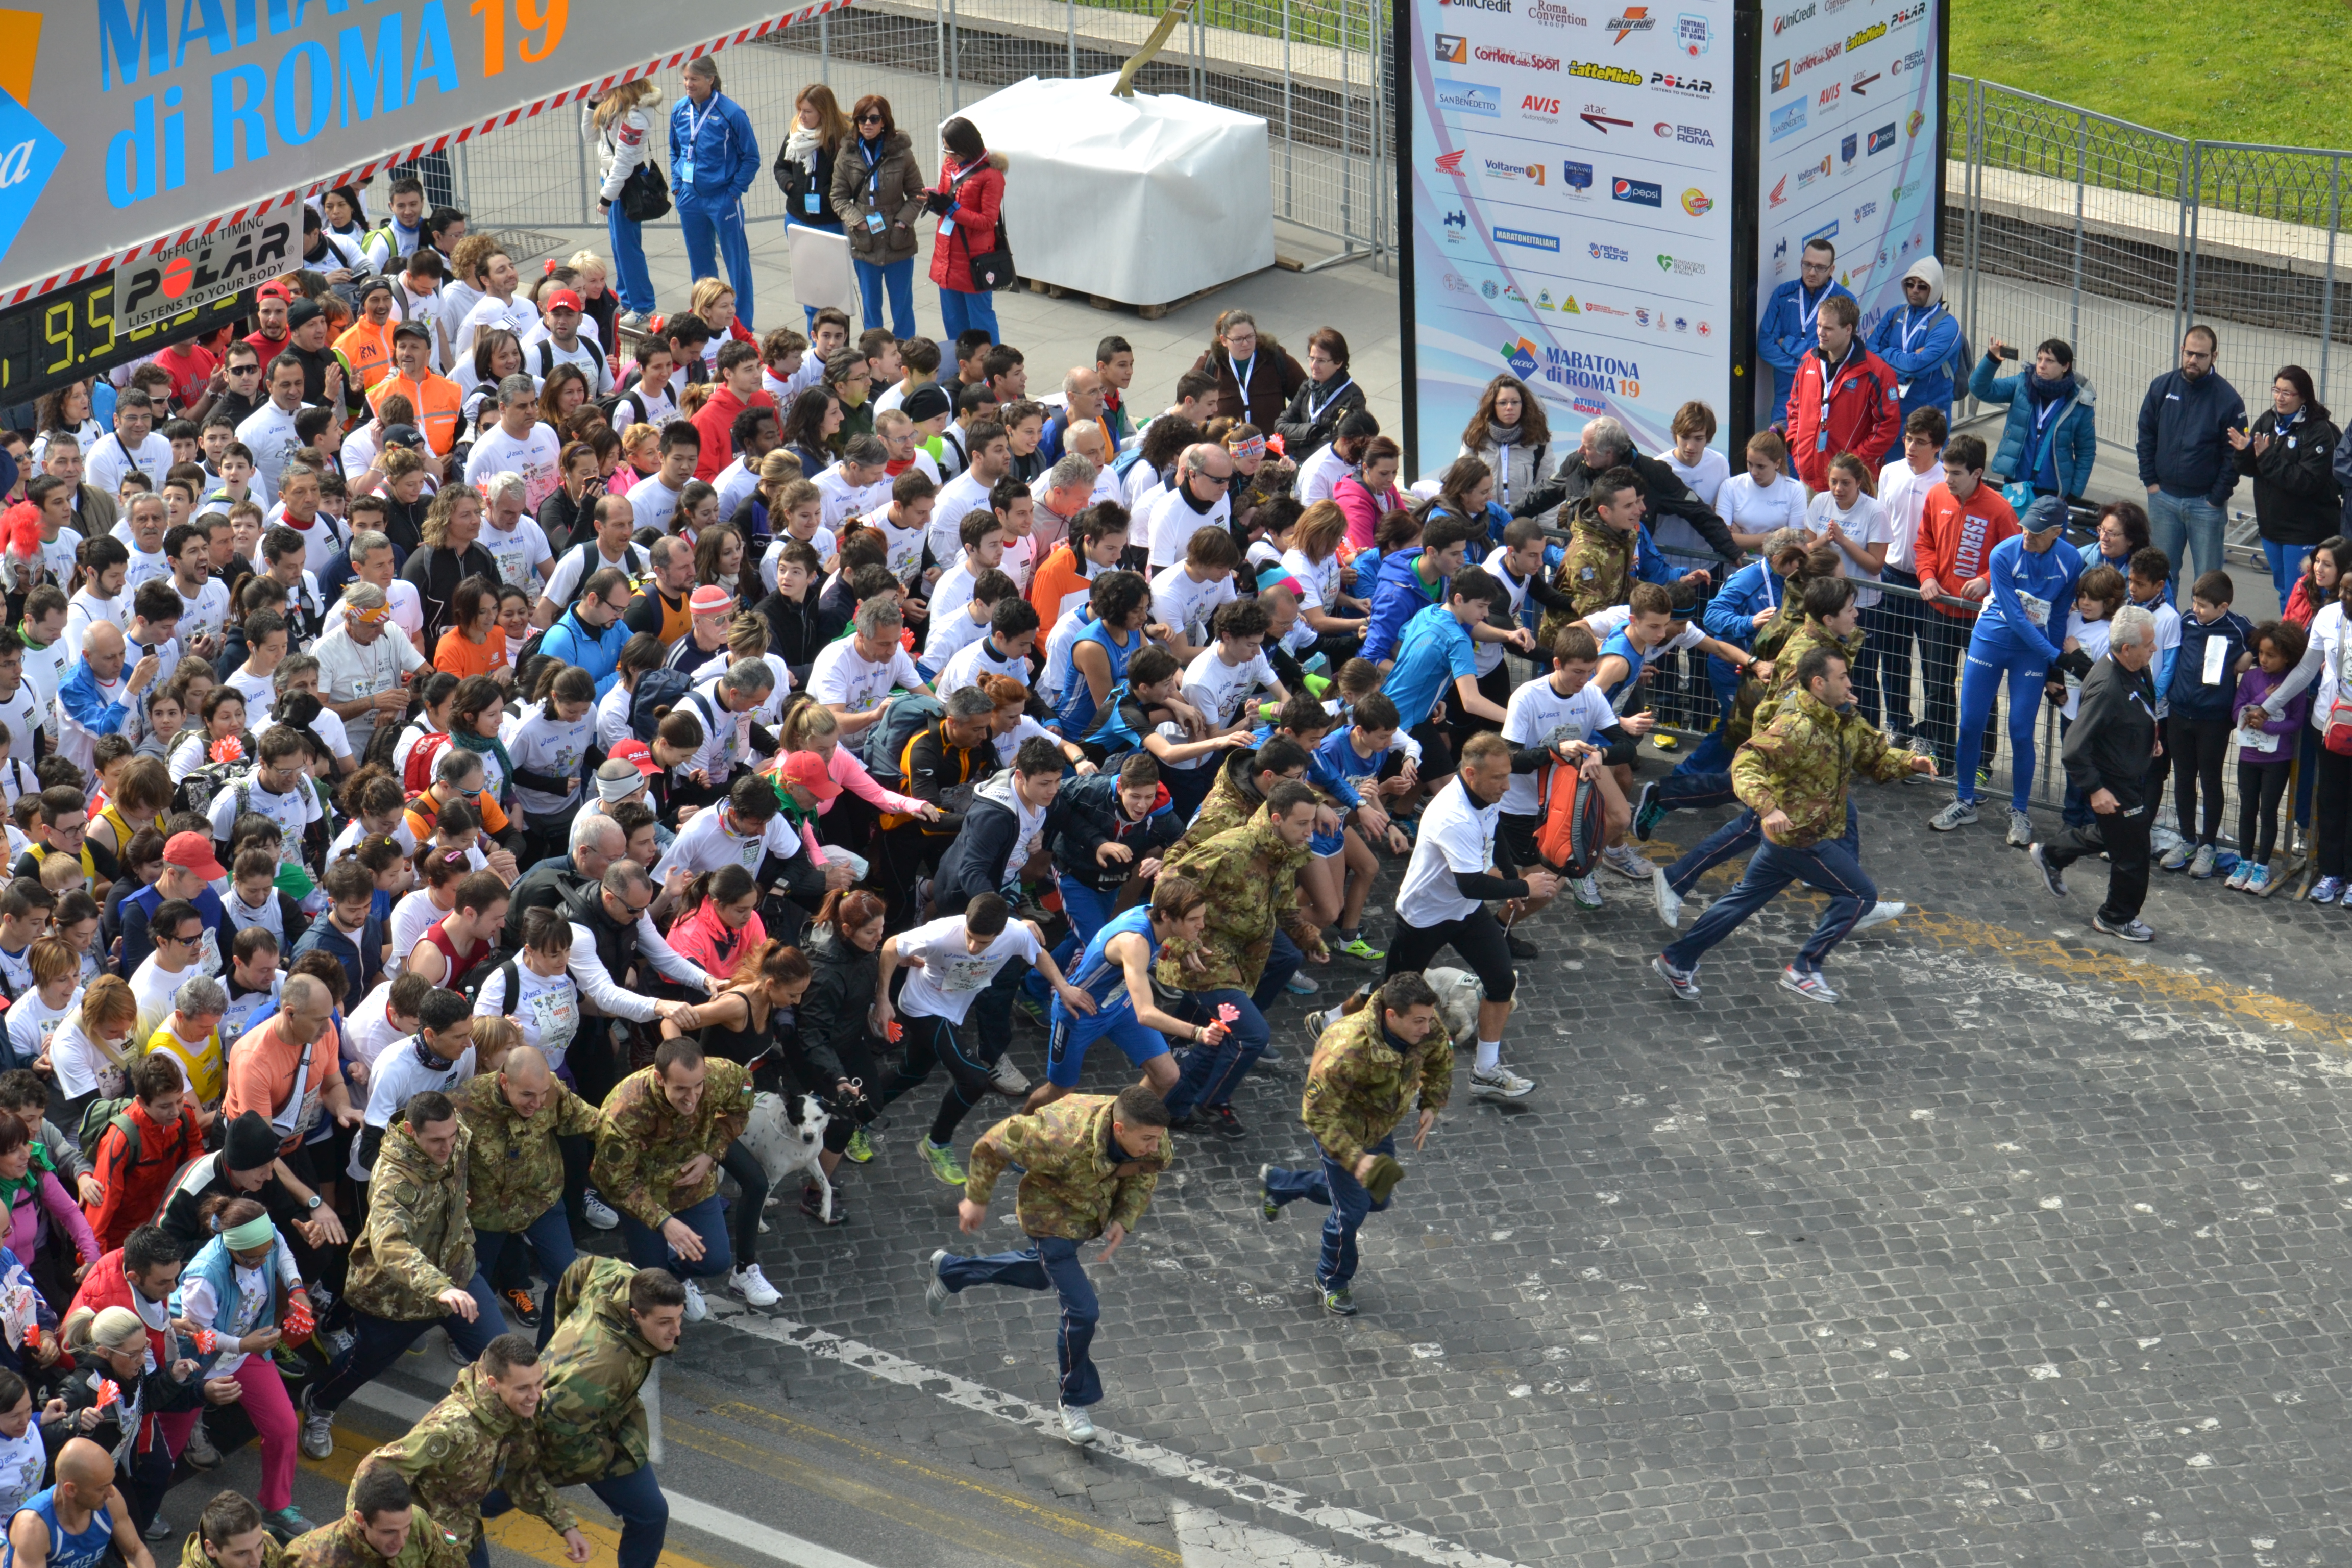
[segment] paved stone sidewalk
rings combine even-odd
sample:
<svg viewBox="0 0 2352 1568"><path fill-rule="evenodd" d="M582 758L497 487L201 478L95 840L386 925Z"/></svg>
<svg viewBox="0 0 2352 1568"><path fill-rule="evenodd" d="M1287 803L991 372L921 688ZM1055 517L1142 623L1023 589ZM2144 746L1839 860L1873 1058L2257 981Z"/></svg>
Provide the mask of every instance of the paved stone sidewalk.
<svg viewBox="0 0 2352 1568"><path fill-rule="evenodd" d="M2329 1563L2352 1560L2352 1536L2332 1509L2347 1426L2339 1344L2351 1187L2342 916L2158 876L2155 949L2127 954L2084 927L2102 873L2078 869L2092 896L2054 903L1995 830L1928 835L1929 791L1864 791L1864 865L1919 912L1847 944L1831 963L1842 1006L1810 1005L1773 984L1814 910L1787 898L1708 958L1700 1005L1678 1007L1645 968L1662 936L1643 890L1610 879L1606 910L1542 917L1507 1054L1541 1086L1517 1106L1457 1100L1365 1240L1356 1321L1318 1316L1307 1287L1320 1212L1298 1205L1270 1226L1255 1214L1255 1167L1309 1154L1295 1118L1303 1044L1294 1006L1277 1011L1287 1062L1242 1091L1243 1142L1189 1137L1144 1228L1097 1281L1103 1293L1107 1429L1516 1563ZM781 1205L761 1258L790 1317L1045 1408L1051 1406L1052 1299L974 1291L936 1321L922 1313L915 1260L956 1237L953 1192L929 1178L913 1153L928 1108L919 1093L845 1186L851 1223L823 1234ZM1170 1492L1118 1461L717 1322L690 1335L683 1372L813 1405L1082 1505L1159 1523ZM1310 1543L1376 1562L1381 1550L1327 1535ZM1674 818L1663 837L1695 843L1705 818ZM1039 1042L1024 1029L1015 1051L1034 1072ZM1360 969L1325 971L1327 1001ZM1001 1216L980 1240L1013 1245Z"/></svg>

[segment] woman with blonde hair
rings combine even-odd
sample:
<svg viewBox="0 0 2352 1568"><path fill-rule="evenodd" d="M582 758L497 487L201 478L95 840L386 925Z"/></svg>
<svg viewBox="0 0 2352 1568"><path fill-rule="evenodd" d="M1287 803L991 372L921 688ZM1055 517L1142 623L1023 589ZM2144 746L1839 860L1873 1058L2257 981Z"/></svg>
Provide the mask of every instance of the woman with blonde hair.
<svg viewBox="0 0 2352 1568"><path fill-rule="evenodd" d="M621 307L618 296L611 286L611 272L604 261L593 250L583 248L572 254L562 266L574 276L572 286L582 299L583 313L593 326L585 335L593 336L605 351L609 363L617 337L617 322Z"/></svg>
<svg viewBox="0 0 2352 1568"><path fill-rule="evenodd" d="M772 172L784 198L786 223L837 234L843 233L842 219L834 205L832 185L836 157L854 129L828 85L818 83L805 86L795 100L795 115L785 143L776 159ZM816 307L804 305L807 334L814 337Z"/></svg>
<svg viewBox="0 0 2352 1568"><path fill-rule="evenodd" d="M801 787L811 789L814 811L825 819L824 840L862 853L883 812L936 820L941 813L935 805L887 787L874 778L852 748L840 743L838 719L829 709L803 691L788 700L778 729L782 747L782 759L788 764L793 753L814 753L831 786L811 781Z"/></svg>
<svg viewBox="0 0 2352 1568"><path fill-rule="evenodd" d="M1339 552L1347 530L1347 517L1335 501L1325 500L1307 506L1294 527L1291 548L1283 552L1281 565L1301 586L1300 616L1320 636L1360 635L1366 624L1367 606L1362 600L1351 599L1343 592L1343 565Z"/></svg>
<svg viewBox="0 0 2352 1568"><path fill-rule="evenodd" d="M618 329L642 331L656 305L656 297L644 253L640 223L626 216L622 203L623 191L640 165L650 165L658 179L660 163L653 135L663 92L648 77L619 84L585 110L588 128L596 135L601 179L599 207L607 218L615 269L615 290L627 312L616 320ZM605 343L608 355L618 349L617 342Z"/></svg>

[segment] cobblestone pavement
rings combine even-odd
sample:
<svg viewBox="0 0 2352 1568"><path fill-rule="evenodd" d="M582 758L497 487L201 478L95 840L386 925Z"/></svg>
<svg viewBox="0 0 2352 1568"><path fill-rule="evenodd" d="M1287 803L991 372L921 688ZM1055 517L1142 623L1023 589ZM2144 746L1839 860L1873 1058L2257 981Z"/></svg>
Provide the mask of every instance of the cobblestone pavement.
<svg viewBox="0 0 2352 1568"><path fill-rule="evenodd" d="M768 1323L734 1314L688 1336L681 1388L709 1382L870 1427L950 1468L965 1463L1075 1509L1157 1525L1189 1498L1362 1562L2046 1564L2346 1563L2352 1537L2331 1502L2348 1420L2338 1352L2351 1183L2344 916L2162 876L2147 914L2160 941L2134 953L2087 931L2102 868L2079 867L2075 900L2053 903L1996 827L1929 835L1930 790L1864 791L1864 865L1916 912L1845 945L1830 965L1843 1005L1811 1005L1773 984L1814 911L1789 897L1709 956L1699 1005L1675 1005L1645 967L1662 937L1643 889L1607 877L1608 908L1541 917L1506 1058L1541 1082L1512 1107L1457 1099L1385 1213L1367 1225L1356 1321L1319 1316L1307 1285L1320 1212L1300 1205L1269 1226L1255 1213L1255 1170L1309 1153L1295 1116L1304 1050L1295 1006L1276 1013L1284 1060L1237 1097L1246 1139L1188 1138L1140 1233L1096 1279L1104 1296L1102 1424L1131 1454L1078 1453L1052 1436L1052 1299L976 1290L935 1321L922 1312L916 1261L953 1234L955 1192L929 1179L914 1153L930 1103L919 1093L845 1185L850 1224L823 1234L780 1205L761 1259L786 1299ZM1695 843L1712 817L1673 818L1662 837ZM1024 1027L1015 1055L1037 1071L1039 1040ZM1327 1002L1360 972L1323 970ZM984 1240L1014 1244L1000 1213Z"/></svg>

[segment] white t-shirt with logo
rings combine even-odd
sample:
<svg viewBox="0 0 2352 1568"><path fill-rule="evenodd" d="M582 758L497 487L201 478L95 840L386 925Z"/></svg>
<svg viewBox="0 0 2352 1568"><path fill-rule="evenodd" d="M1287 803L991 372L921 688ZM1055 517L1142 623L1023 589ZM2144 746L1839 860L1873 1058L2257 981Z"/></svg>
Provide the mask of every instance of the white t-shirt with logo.
<svg viewBox="0 0 2352 1568"><path fill-rule="evenodd" d="M281 795L265 788L257 779L247 791L233 787L223 789L211 806L208 815L215 840L229 841L235 821L241 811L251 811L269 817L281 830L281 864L300 864L304 858L304 834L309 825L323 820L324 813L310 777L305 776L292 791Z"/></svg>
<svg viewBox="0 0 2352 1568"><path fill-rule="evenodd" d="M1501 803L1480 809L1471 799L1457 775L1438 792L1424 814L1395 907L1398 916L1409 925L1424 931L1467 916L1482 907L1479 900L1461 895L1454 875L1489 873L1495 863L1494 846Z"/></svg>
<svg viewBox="0 0 2352 1568"><path fill-rule="evenodd" d="M180 590L184 611L178 628L180 637L184 639L209 633L218 635L226 630L231 604L226 584L219 578L206 578L194 597ZM178 591L178 584L175 577L173 586Z"/></svg>
<svg viewBox="0 0 2352 1568"><path fill-rule="evenodd" d="M907 967L907 979L897 1007L906 1016L942 1017L959 1025L964 1023L975 996L986 988L1006 963L1017 957L1034 965L1042 951L1027 922L1013 920L977 955L969 951L964 918L960 915L941 918L900 934L895 941L901 961L919 956L922 968Z"/></svg>
<svg viewBox="0 0 2352 1568"><path fill-rule="evenodd" d="M1833 520L1846 538L1865 550L1874 543L1889 543L1891 555L1892 534L1885 510L1877 500L1867 493L1858 494L1853 509L1841 511L1832 492L1825 489L1814 495L1809 503L1805 523L1806 530L1817 538L1825 538L1830 522ZM1841 574L1863 582L1879 582L1879 575L1864 568L1843 550L1839 550ZM1857 606L1865 610L1877 606L1883 595L1876 588L1858 588L1855 600Z"/></svg>
<svg viewBox="0 0 2352 1568"><path fill-rule="evenodd" d="M1517 749L1556 745L1568 741L1589 741L1618 721L1599 684L1589 679L1574 695L1561 696L1549 677L1524 684L1510 693L1501 734ZM1500 808L1514 816L1533 816L1539 809L1538 773L1513 773Z"/></svg>
<svg viewBox="0 0 2352 1568"><path fill-rule="evenodd" d="M567 969L550 978L535 973L519 958L513 964L518 996L510 1002L507 996L503 965L493 969L479 989L475 1016L509 1016L516 1023L524 1043L542 1052L551 1070L560 1068L583 1016L577 988Z"/></svg>
<svg viewBox="0 0 2352 1568"><path fill-rule="evenodd" d="M652 528L663 533L669 532L671 521L677 512L683 489L671 490L657 473L639 481L629 489L626 498L632 507L634 526L637 528Z"/></svg>
<svg viewBox="0 0 2352 1568"><path fill-rule="evenodd" d="M493 558L501 582L520 587L536 603L541 579L541 566L554 558L545 531L530 511L519 516L512 530L498 529L485 515L477 542Z"/></svg>
<svg viewBox="0 0 2352 1568"><path fill-rule="evenodd" d="M1184 698L1200 709L1205 720L1215 729L1230 729L1237 722L1252 693L1275 682L1274 671L1262 650L1246 662L1238 666L1227 664L1214 645L1193 658L1184 671L1181 688ZM1189 768L1221 763L1224 753L1218 752L1161 766Z"/></svg>
<svg viewBox="0 0 2352 1568"><path fill-rule="evenodd" d="M526 524L545 542L543 533L532 521L541 506L561 483L560 440L552 428L543 422L534 422L527 435L519 439L509 435L501 423L477 436L466 465L465 480L478 489L483 481L503 471L520 474L525 485ZM489 531L486 521L484 530L485 541Z"/></svg>
<svg viewBox="0 0 2352 1568"><path fill-rule="evenodd" d="M1160 570L1151 579L1151 618L1169 626L1180 638L1196 647L1213 641L1212 626L1216 609L1238 597L1231 574L1205 581L1194 581L1181 562Z"/></svg>
<svg viewBox="0 0 2352 1568"><path fill-rule="evenodd" d="M822 703L862 713L877 706L896 686L912 689L923 681L902 645L894 645L887 661L873 663L858 653L855 637L844 637L822 648L812 666L807 690Z"/></svg>
<svg viewBox="0 0 2352 1568"><path fill-rule="evenodd" d="M694 873L710 872L733 863L756 876L765 857L772 854L782 859L797 854L800 844L798 835L780 813L762 825L761 831L749 837L730 828L722 817L732 814L719 807L697 813L678 833L664 858L664 870L678 867Z"/></svg>

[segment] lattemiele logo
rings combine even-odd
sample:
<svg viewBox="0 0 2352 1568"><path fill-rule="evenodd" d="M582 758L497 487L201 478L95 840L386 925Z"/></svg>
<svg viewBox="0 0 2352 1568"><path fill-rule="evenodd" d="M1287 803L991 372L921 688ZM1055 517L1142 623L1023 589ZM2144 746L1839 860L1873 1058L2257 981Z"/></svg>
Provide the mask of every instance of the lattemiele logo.
<svg viewBox="0 0 2352 1568"><path fill-rule="evenodd" d="M1491 231L1494 238L1500 243L1557 254L1561 247L1558 237L1534 231L1496 226Z"/></svg>
<svg viewBox="0 0 2352 1568"><path fill-rule="evenodd" d="M1490 85L1440 79L1433 83L1435 102L1441 111L1454 115L1493 119L1500 117L1501 100L1499 90Z"/></svg>
<svg viewBox="0 0 2352 1568"><path fill-rule="evenodd" d="M1844 47L1849 52L1885 36L1888 29L1886 24L1879 23L1857 31L1844 39Z"/></svg>
<svg viewBox="0 0 2352 1568"><path fill-rule="evenodd" d="M66 151L66 142L31 112L29 106L31 83L37 68L43 14L37 9L0 11L0 255L6 252L46 189Z"/></svg>
<svg viewBox="0 0 2352 1568"><path fill-rule="evenodd" d="M1468 63L1467 37L1461 36L1436 34L1434 37L1434 57L1439 63L1460 65Z"/></svg>
<svg viewBox="0 0 2352 1568"><path fill-rule="evenodd" d="M1786 89L1790 84L1792 75L1790 59L1783 59L1770 67L1770 90L1776 92Z"/></svg>
<svg viewBox="0 0 2352 1568"><path fill-rule="evenodd" d="M1713 199L1696 188L1686 188L1680 197L1682 206L1687 215L1695 218L1703 216L1711 210L1715 204Z"/></svg>
<svg viewBox="0 0 2352 1568"><path fill-rule="evenodd" d="M1668 72L1652 72L1647 84L1654 89L1703 100L1711 100L1715 89L1711 79Z"/></svg>
<svg viewBox="0 0 2352 1568"><path fill-rule="evenodd" d="M1817 13L1816 4L1808 4L1801 7L1775 16L1772 24L1772 31L1777 36L1789 27L1814 17Z"/></svg>
<svg viewBox="0 0 2352 1568"><path fill-rule="evenodd" d="M1457 150L1438 155L1433 161L1437 173L1464 177L1463 163L1466 150Z"/></svg>
<svg viewBox="0 0 2352 1568"><path fill-rule="evenodd" d="M1531 20L1542 26L1559 27L1583 27L1591 26L1588 17L1551 0L1530 0L1525 14Z"/></svg>
<svg viewBox="0 0 2352 1568"><path fill-rule="evenodd" d="M1656 19L1650 16L1645 6L1626 6L1620 15L1612 18L1604 26L1615 35L1612 43L1621 45L1629 34L1636 32L1650 32L1656 26Z"/></svg>
<svg viewBox="0 0 2352 1568"><path fill-rule="evenodd" d="M1485 63L1498 63L1533 70L1558 72L1561 63L1559 58L1528 53L1515 49L1481 46L1474 50L1475 58Z"/></svg>
<svg viewBox="0 0 2352 1568"><path fill-rule="evenodd" d="M1573 77L1606 81L1626 86L1640 86L1644 79L1640 72L1615 66L1595 62L1571 61L1566 73Z"/></svg>

